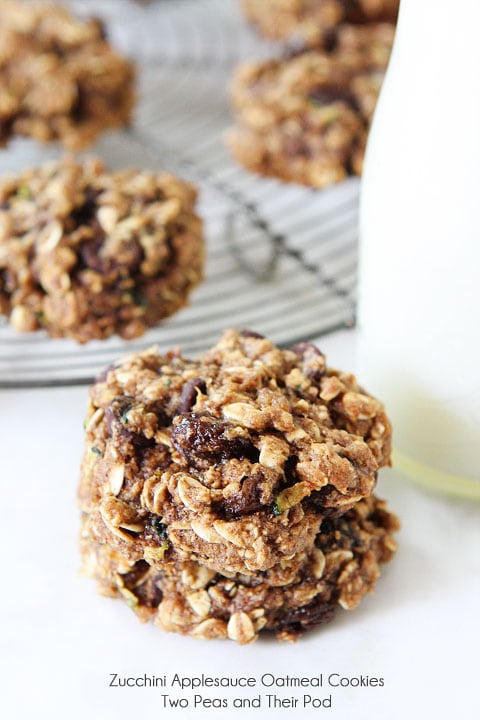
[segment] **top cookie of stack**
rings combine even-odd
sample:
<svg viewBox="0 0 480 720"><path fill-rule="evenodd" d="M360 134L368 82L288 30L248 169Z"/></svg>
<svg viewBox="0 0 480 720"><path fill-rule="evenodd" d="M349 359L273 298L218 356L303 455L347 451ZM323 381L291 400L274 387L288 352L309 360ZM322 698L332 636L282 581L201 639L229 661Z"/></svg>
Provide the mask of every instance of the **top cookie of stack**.
<svg viewBox="0 0 480 720"><path fill-rule="evenodd" d="M284 351L256 333L227 331L219 343L197 360L189 360L174 352L161 357L154 350L127 357L106 372L91 390L87 424L87 442L80 493L82 509L89 515L97 542L116 545L131 563L145 557L146 549L158 547L157 523L168 529L171 561L195 561L223 574L264 572L283 562L289 563L313 547L323 519L339 517L373 492L378 468L390 462L391 427L380 402L363 392L352 375L327 368L324 355L310 343L300 343Z"/></svg>

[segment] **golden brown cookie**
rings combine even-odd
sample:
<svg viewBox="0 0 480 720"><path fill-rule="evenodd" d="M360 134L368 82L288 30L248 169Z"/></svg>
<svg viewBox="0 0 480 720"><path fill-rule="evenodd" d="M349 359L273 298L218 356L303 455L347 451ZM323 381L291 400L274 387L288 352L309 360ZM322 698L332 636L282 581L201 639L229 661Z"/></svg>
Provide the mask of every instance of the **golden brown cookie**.
<svg viewBox="0 0 480 720"><path fill-rule="evenodd" d="M196 360L184 359L177 350L161 356L155 349L125 357L108 369L91 389L86 424L86 445L80 487L80 500L96 542L118 550L130 564L149 557L163 561L166 551L177 561L194 561L222 574L264 572L313 548L322 520L339 516L372 492L379 467L390 463L391 428L382 405L359 387L354 376L327 368L325 357L312 343L301 343L283 351L255 332L227 330L218 344Z"/></svg>
<svg viewBox="0 0 480 720"><path fill-rule="evenodd" d="M168 551L162 560L149 556L135 561L127 559L119 548L99 541L89 515L85 515L82 527L81 546L84 573L95 579L102 594L123 598L143 621L152 620L162 629L204 639L229 638L243 645L255 641L260 632L272 630L280 640L294 640L305 631L331 620L339 607L353 611L365 594L373 589L380 574L379 565L390 560L397 546L391 534L398 529L398 520L387 509L385 503L373 497L359 502L342 517L323 521L313 547L298 558L287 560L279 567L265 572L224 575L193 561L168 561Z"/></svg>
<svg viewBox="0 0 480 720"><path fill-rule="evenodd" d="M339 182L349 175L361 173L367 135L393 42L394 26L389 23L364 26L341 25L336 32L329 50L311 50L269 61L243 63L237 68L232 85L232 98L236 123L226 139L236 160L247 168L261 174L320 188Z"/></svg>
<svg viewBox="0 0 480 720"><path fill-rule="evenodd" d="M132 64L116 53L105 38L105 28L98 19L82 20L76 19L64 8L50 2L24 2L17 0L0 0L0 145L5 145L12 136L19 135L32 137L42 142L58 140L70 149L78 149L92 143L104 129L125 125L130 121L134 100L134 73Z"/></svg>
<svg viewBox="0 0 480 720"><path fill-rule="evenodd" d="M260 33L266 37L278 40L299 40L307 45L317 45L331 29L342 23L396 22L399 0L242 0L242 7L246 16Z"/></svg>
<svg viewBox="0 0 480 720"><path fill-rule="evenodd" d="M204 260L204 244L201 221L195 213L196 191L192 186L168 174L129 170L110 173L98 159L81 162L65 159L0 181L0 314L8 315L13 327L21 331L46 330L51 337L69 337L81 343L118 334L128 339L138 336L186 304L191 291L202 279Z"/></svg>

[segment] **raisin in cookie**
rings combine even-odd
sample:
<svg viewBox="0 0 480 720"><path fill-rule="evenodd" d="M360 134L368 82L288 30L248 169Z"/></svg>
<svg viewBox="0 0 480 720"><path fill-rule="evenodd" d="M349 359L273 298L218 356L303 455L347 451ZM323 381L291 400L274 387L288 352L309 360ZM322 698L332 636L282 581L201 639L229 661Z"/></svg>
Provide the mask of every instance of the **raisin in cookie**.
<svg viewBox="0 0 480 720"><path fill-rule="evenodd" d="M68 149L78 149L92 142L103 129L125 125L130 120L134 101L134 73L132 64L117 54L105 39L105 30L101 22L95 19L77 21L66 9L48 2L20 2L16 0L0 0L0 145L5 144L14 135L30 136L40 141L60 140Z"/></svg>
<svg viewBox="0 0 480 720"><path fill-rule="evenodd" d="M46 330L51 337L70 337L81 343L94 339L102 339L116 333L127 339L136 337L186 304L191 290L201 281L204 262L204 244L201 221L194 212L196 193L192 186L170 175L130 170L110 173L97 159L80 162L67 159L0 180L0 314L8 315L13 327L21 331Z"/></svg>
<svg viewBox="0 0 480 720"><path fill-rule="evenodd" d="M260 33L268 38L284 40L296 39L307 45L315 45L322 41L325 34L342 22L362 24L372 22L395 22L400 0L242 0L243 9L246 16Z"/></svg>
<svg viewBox="0 0 480 720"><path fill-rule="evenodd" d="M168 550L171 561L194 561L221 573L250 573L268 570L313 547L322 519L339 517L372 492L379 467L390 463L391 427L382 405L359 387L354 376L328 368L323 354L311 343L302 343L283 351L255 332L228 330L217 345L196 360L184 359L178 351L162 356L153 349L126 357L107 370L91 389L86 426L86 445L79 493L82 510L89 515L97 542L118 549L130 563Z"/></svg>
<svg viewBox="0 0 480 720"><path fill-rule="evenodd" d="M232 94L236 124L227 137L227 142L236 160L249 169L265 175L320 188L339 182L350 174L361 174L367 134L393 43L394 27L390 23L365 26L342 26L337 30L329 52L322 50L310 50L271 61L242 63L234 75Z"/></svg>
<svg viewBox="0 0 480 720"><path fill-rule="evenodd" d="M81 546L84 573L95 579L102 594L123 598L143 621L152 620L162 629L206 639L227 637L243 645L256 640L260 631L272 630L280 640L294 640L306 630L331 620L339 607L353 611L365 594L373 589L379 576L379 564L389 561L397 547L391 533L398 529L398 520L386 507L384 503L373 496L359 502L342 517L323 521L311 550L302 554L302 562L295 564L288 561L277 571L260 572L250 575L242 574L224 575L194 561L172 562L152 559L149 555L136 561L128 559L119 548L98 541L90 516L85 515L82 527Z"/></svg>

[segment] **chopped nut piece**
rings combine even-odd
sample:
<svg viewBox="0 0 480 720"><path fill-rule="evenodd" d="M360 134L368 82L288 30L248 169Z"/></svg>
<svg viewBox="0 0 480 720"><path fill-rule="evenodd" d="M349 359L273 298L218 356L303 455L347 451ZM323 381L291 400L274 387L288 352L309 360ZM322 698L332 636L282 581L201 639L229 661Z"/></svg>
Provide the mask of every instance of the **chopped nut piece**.
<svg viewBox="0 0 480 720"><path fill-rule="evenodd" d="M209 569L202 565L191 563L182 572L182 582L185 586L195 590L204 588L212 580L215 575L215 571Z"/></svg>
<svg viewBox="0 0 480 720"><path fill-rule="evenodd" d="M178 494L181 501L186 507L193 511L202 511L202 509L209 506L211 501L210 493L207 488L194 478L186 473L179 473L178 475L177 488Z"/></svg>
<svg viewBox="0 0 480 720"><path fill-rule="evenodd" d="M116 496L119 494L123 484L124 478L124 472L125 468L124 464L120 464L112 467L109 476L110 487L112 494Z"/></svg>
<svg viewBox="0 0 480 720"><path fill-rule="evenodd" d="M249 616L243 612L237 612L230 616L227 626L227 633L229 638L241 644L246 644L251 642L256 639L256 633L252 622Z"/></svg>
<svg viewBox="0 0 480 720"><path fill-rule="evenodd" d="M223 407L223 416L232 421L236 421L245 426L254 429L261 430L266 425L266 417L262 410L256 409L247 403L234 403Z"/></svg>
<svg viewBox="0 0 480 720"><path fill-rule="evenodd" d="M313 574L317 579L321 579L324 573L326 562L325 556L323 552L319 548L315 548L313 555Z"/></svg>
<svg viewBox="0 0 480 720"><path fill-rule="evenodd" d="M312 492L312 487L305 482L300 482L282 491L276 498L275 503L276 511L280 514L299 503Z"/></svg>
<svg viewBox="0 0 480 720"><path fill-rule="evenodd" d="M349 391L344 394L342 402L345 413L349 418L355 421L362 420L369 420L377 415L379 408L379 403L374 399L363 394L353 392Z"/></svg>
<svg viewBox="0 0 480 720"><path fill-rule="evenodd" d="M321 386L320 398L326 402L329 402L339 395L341 393L345 391L345 386L338 377L331 377L327 376L322 379Z"/></svg>
<svg viewBox="0 0 480 720"><path fill-rule="evenodd" d="M124 501L110 495L106 495L102 500L99 508L101 517L107 528L117 537L128 542L132 542L134 538L128 533L139 533L143 531L143 524L138 521L138 517L134 509Z"/></svg>
<svg viewBox="0 0 480 720"><path fill-rule="evenodd" d="M259 459L260 464L270 468L275 469L281 472L290 453L289 445L284 441L272 435L265 435L259 439L260 454Z"/></svg>
<svg viewBox="0 0 480 720"><path fill-rule="evenodd" d="M48 227L48 234L39 241L38 246L38 251L41 253L51 253L57 246L61 239L63 235L63 230L62 225L57 221L53 221Z"/></svg>
<svg viewBox="0 0 480 720"><path fill-rule="evenodd" d="M10 322L15 329L21 332L28 332L36 329L38 321L33 311L24 305L16 305L13 309L10 316Z"/></svg>
<svg viewBox="0 0 480 720"><path fill-rule="evenodd" d="M216 533L229 542L238 547L241 548L245 547L246 543L246 538L240 535L236 530L235 524L227 522L216 521L213 526L215 529Z"/></svg>
<svg viewBox="0 0 480 720"><path fill-rule="evenodd" d="M222 543L222 538L216 531L213 526L205 524L205 523L198 520L191 520L191 527L195 534L207 542L212 543Z"/></svg>
<svg viewBox="0 0 480 720"><path fill-rule="evenodd" d="M202 589L188 595L186 599L193 610L197 615L203 618L207 617L210 613L211 605L210 597L206 591Z"/></svg>
<svg viewBox="0 0 480 720"><path fill-rule="evenodd" d="M194 638L201 639L218 639L225 638L227 633L226 629L226 625L224 621L216 619L208 619L193 628L191 634Z"/></svg>
<svg viewBox="0 0 480 720"><path fill-rule="evenodd" d="M86 430L90 432L93 431L102 420L105 414L103 408L97 408L88 420L86 426Z"/></svg>
<svg viewBox="0 0 480 720"><path fill-rule="evenodd" d="M103 206L98 209L97 215L98 221L103 229L106 233L113 233L117 224L118 220L118 213L117 209L113 206Z"/></svg>
<svg viewBox="0 0 480 720"><path fill-rule="evenodd" d="M149 563L154 565L163 561L165 553L169 549L169 544L166 540L159 547L155 547L149 546L145 548L144 553L144 559Z"/></svg>

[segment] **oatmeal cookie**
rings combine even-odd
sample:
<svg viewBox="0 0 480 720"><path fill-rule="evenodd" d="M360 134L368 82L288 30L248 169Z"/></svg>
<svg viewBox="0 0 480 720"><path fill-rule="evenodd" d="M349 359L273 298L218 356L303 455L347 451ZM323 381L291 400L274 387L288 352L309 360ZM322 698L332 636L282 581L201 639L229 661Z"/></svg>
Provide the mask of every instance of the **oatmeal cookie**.
<svg viewBox="0 0 480 720"><path fill-rule="evenodd" d="M232 94L236 124L226 138L235 160L251 170L288 181L321 188L340 181L349 175L361 173L367 135L393 42L394 26L389 23L365 26L342 25L336 32L329 51L311 50L273 60L256 63L246 62L239 66L233 79Z"/></svg>
<svg viewBox="0 0 480 720"><path fill-rule="evenodd" d="M110 173L99 160L92 159L81 163L68 158L0 181L0 314L9 315L11 326L21 331L46 330L51 337L69 337L81 343L94 339L102 339L116 333L127 339L136 337L186 304L190 291L201 281L204 259L204 245L201 222L194 211L196 192L192 186L170 175L130 170Z"/></svg>
<svg viewBox="0 0 480 720"><path fill-rule="evenodd" d="M229 330L215 347L196 360L184 359L177 350L162 357L153 349L124 358L106 371L91 389L86 425L86 449L83 462L80 490L81 509L88 514L98 542L119 550L129 562L158 556L163 563L166 550L171 561L194 561L223 574L265 571L313 547L322 519L338 517L372 492L379 467L390 463L391 429L382 404L361 390L353 376L327 367L324 355L311 343L301 343L283 351L256 332Z"/></svg>
<svg viewBox="0 0 480 720"><path fill-rule="evenodd" d="M132 64L115 52L105 38L105 30L101 22L95 19L85 20L74 19L66 9L48 2L23 2L16 0L0 0L0 145L5 145L13 135L29 136L43 142L59 140L68 148L76 150L93 142L99 133L105 129L124 125L130 121L134 100L134 72Z"/></svg>
<svg viewBox="0 0 480 720"><path fill-rule="evenodd" d="M300 563L293 564L287 560L280 569L248 575L242 574L224 575L193 561L157 562L149 557L135 561L127 559L118 548L98 541L88 515L84 517L81 536L81 548L84 573L96 580L101 594L123 598L143 621L153 620L163 630L192 635L196 638L229 638L243 645L256 640L260 631L274 631L280 640L294 640L306 630L331 620L339 607L353 611L364 595L373 589L379 576L379 564L389 561L397 547L391 533L398 529L398 520L386 508L385 503L372 496L359 502L342 517L324 520L310 551L302 554Z"/></svg>
<svg viewBox="0 0 480 720"><path fill-rule="evenodd" d="M373 22L395 22L398 12L399 0L242 0L242 6L245 14L259 32L266 37L278 40L289 40L294 39L310 46L322 42L325 34L341 23L354 23L363 24Z"/></svg>

